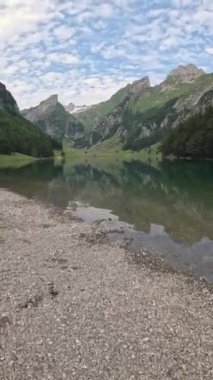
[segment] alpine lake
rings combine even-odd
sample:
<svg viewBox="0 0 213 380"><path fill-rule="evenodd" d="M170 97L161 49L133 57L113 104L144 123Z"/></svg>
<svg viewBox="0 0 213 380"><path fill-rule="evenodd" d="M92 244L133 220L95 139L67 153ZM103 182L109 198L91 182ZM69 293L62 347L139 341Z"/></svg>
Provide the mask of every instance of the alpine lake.
<svg viewBox="0 0 213 380"><path fill-rule="evenodd" d="M89 223L100 223L103 219L115 224L122 223L123 233L109 233L109 239L114 241L126 239L132 249L149 254L160 255L169 266L190 272L197 277L206 279L209 283L213 283L213 162L173 161L174 162L165 161L154 164L137 160L121 160L116 158L85 157L85 158L63 163L56 163L48 160L40 161L18 168L0 169L0 186L35 200L49 204L66 211L73 210L78 217Z"/></svg>

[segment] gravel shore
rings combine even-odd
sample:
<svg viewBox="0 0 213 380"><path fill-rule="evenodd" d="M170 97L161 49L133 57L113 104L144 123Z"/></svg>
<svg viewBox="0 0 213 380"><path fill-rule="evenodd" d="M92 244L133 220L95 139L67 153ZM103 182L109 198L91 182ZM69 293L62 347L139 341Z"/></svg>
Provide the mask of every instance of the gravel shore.
<svg viewBox="0 0 213 380"><path fill-rule="evenodd" d="M180 273L158 270L144 262L131 259L131 254L116 245L104 243L98 226L90 226L84 223L69 219L67 215L61 215L54 210L4 190L0 190L0 380L46 380L50 379L59 380L107 379L124 380L135 379L150 380L185 379L190 380L213 379L213 296L210 289Z"/></svg>

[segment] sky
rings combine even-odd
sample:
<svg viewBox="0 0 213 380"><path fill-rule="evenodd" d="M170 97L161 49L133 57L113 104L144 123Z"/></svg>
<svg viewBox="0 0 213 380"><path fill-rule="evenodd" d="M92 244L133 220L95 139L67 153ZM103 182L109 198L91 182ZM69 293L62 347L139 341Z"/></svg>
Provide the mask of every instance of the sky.
<svg viewBox="0 0 213 380"><path fill-rule="evenodd" d="M107 99L119 89L129 83L146 75L150 77L153 86L163 80L170 71L181 64L193 63L202 68L207 72L213 72L213 0L77 0L0 0L0 81L4 83L16 99L21 110L36 105L52 94L58 94L60 102L65 105L72 102L77 105L86 104L91 105Z"/></svg>

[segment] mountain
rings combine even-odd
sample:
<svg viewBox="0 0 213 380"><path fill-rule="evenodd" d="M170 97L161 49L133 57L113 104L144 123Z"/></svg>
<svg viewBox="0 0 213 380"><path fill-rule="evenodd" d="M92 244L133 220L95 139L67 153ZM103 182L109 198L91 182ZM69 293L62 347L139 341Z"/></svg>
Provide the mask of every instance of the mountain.
<svg viewBox="0 0 213 380"><path fill-rule="evenodd" d="M156 86L152 87L148 77L145 77L140 80L128 85L120 90L107 101L91 107L89 110L75 115L81 122L84 125L85 131L84 137L76 142L79 147L90 147L108 141L118 144L124 149L140 150L161 140L169 128L173 128L192 114L205 108L213 102L213 74L207 74L202 70L191 64L184 66L180 66L171 72L162 83Z"/></svg>
<svg viewBox="0 0 213 380"><path fill-rule="evenodd" d="M48 157L53 156L53 150L62 148L60 143L51 138L30 122L25 119L20 113L16 102L11 93L6 88L4 84L0 83L0 154L9 154L13 152L16 152L37 157Z"/></svg>
<svg viewBox="0 0 213 380"><path fill-rule="evenodd" d="M84 112L89 109L89 106L84 105L80 106L77 106L72 103L68 104L70 105L65 106L65 110L70 113L72 114Z"/></svg>
<svg viewBox="0 0 213 380"><path fill-rule="evenodd" d="M0 81L0 110L2 111L15 112L15 113L19 112L19 109L17 104L15 100L9 91L7 91L6 86L2 83Z"/></svg>
<svg viewBox="0 0 213 380"><path fill-rule="evenodd" d="M176 69L172 70L170 74L168 75L167 80L170 79L171 79L177 83L178 82L183 82L188 83L192 82L202 75L206 74L205 73L202 69L197 68L195 65L191 64L184 66L183 65L179 65Z"/></svg>
<svg viewBox="0 0 213 380"><path fill-rule="evenodd" d="M89 109L76 116L82 123L86 128L92 129L97 122L105 116L109 115L113 110L125 100L125 98L131 95L135 95L139 92L146 88L150 88L150 82L147 76L143 78L132 83L121 89L111 97L108 101L102 102L96 105L91 106Z"/></svg>
<svg viewBox="0 0 213 380"><path fill-rule="evenodd" d="M164 156L174 156L180 158L206 158L213 159L213 107L209 106L203 111L195 114L191 116L185 120L176 128L170 130L166 136L162 144L162 152Z"/></svg>
<svg viewBox="0 0 213 380"><path fill-rule="evenodd" d="M207 74L201 69L192 64L185 66L181 65L171 71L163 82L155 86L151 86L149 78L146 76L129 84L117 92L108 100L89 107L83 106L76 106L72 103L65 107L58 101L58 95L53 95L42 102L37 106L21 112L24 116L49 135L62 141L66 141L77 148L90 148L103 146L113 149L139 150L154 144L162 139L170 128L174 128L193 114L203 110L213 103L213 74Z"/></svg>
<svg viewBox="0 0 213 380"><path fill-rule="evenodd" d="M72 102L70 103L66 106L65 105L65 110L68 112L72 113L73 111L76 107Z"/></svg>
<svg viewBox="0 0 213 380"><path fill-rule="evenodd" d="M23 116L27 119L32 122L36 125L43 131L49 135L61 141L65 140L72 141L75 137L75 141L84 134L84 128L81 123L76 118L66 111L63 105L59 103L57 95L52 95L47 99L41 102L38 106L27 109L22 111Z"/></svg>

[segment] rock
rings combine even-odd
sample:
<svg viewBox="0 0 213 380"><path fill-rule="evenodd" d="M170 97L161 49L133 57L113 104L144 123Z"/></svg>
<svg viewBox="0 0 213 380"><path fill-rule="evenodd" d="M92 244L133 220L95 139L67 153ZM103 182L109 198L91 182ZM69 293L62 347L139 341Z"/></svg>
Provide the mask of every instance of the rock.
<svg viewBox="0 0 213 380"><path fill-rule="evenodd" d="M70 112L70 113L74 110L76 106L72 103L70 103L66 106L65 107L66 111Z"/></svg>
<svg viewBox="0 0 213 380"><path fill-rule="evenodd" d="M192 64L185 66L181 65L171 72L163 82L156 86L151 87L149 77L146 76L139 80L137 80L117 92L109 101L105 102L106 109L109 103L115 103L117 99L121 99L111 112L100 117L102 111L103 103L93 107L94 118L92 127L88 129L88 133L83 139L84 146L92 146L100 143L115 136L117 141L121 142L125 149L139 149L154 144L160 140L164 130L169 127L175 128L178 125L194 112L203 111L208 105L213 104L213 77L210 73L208 81L206 79L207 74L201 69ZM82 113L81 120L91 117L90 112ZM184 83L183 94L178 95L180 91L180 84ZM197 81L201 76L205 79ZM131 132L135 129L136 133ZM161 102L164 97L165 101Z"/></svg>
<svg viewBox="0 0 213 380"><path fill-rule="evenodd" d="M60 140L67 140L71 141L79 138L83 135L84 131L83 125L77 120L70 113L66 111L64 107L58 100L58 95L53 95L41 102L38 106L27 109L22 111L23 116L30 121L36 125L47 134Z"/></svg>
<svg viewBox="0 0 213 380"><path fill-rule="evenodd" d="M130 93L135 94L139 93L147 89L148 88L150 88L150 80L148 76L146 76L141 79L133 82L131 86L130 87Z"/></svg>
<svg viewBox="0 0 213 380"><path fill-rule="evenodd" d="M143 340L144 343L146 343L150 341L150 338L149 337L145 337Z"/></svg>
<svg viewBox="0 0 213 380"><path fill-rule="evenodd" d="M167 77L167 79L172 79L177 82L182 82L182 83L186 82L191 82L195 80L202 75L206 74L205 73L202 69L197 68L196 66L192 64L189 64L185 66L181 65L176 68L177 69L172 70L170 74Z"/></svg>

